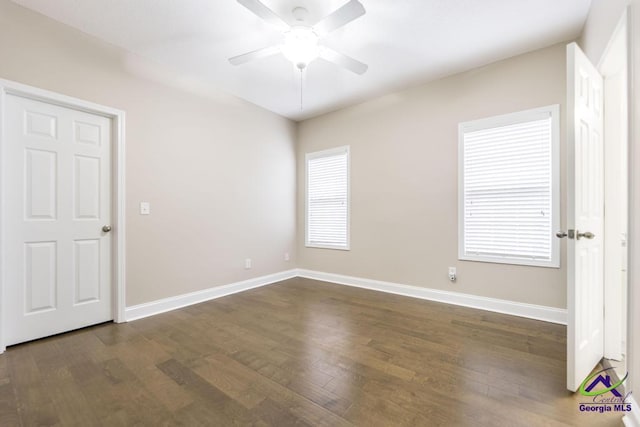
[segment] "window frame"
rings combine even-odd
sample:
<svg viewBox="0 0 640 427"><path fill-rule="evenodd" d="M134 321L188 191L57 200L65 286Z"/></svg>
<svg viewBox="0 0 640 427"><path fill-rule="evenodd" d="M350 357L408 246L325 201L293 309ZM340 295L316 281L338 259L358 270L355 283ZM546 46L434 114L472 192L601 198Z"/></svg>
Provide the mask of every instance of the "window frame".
<svg viewBox="0 0 640 427"><path fill-rule="evenodd" d="M460 123L458 129L458 259L464 261L470 261L551 268L560 268L560 240L551 235L551 260L543 260L512 258L497 256L466 254L464 244L465 239L464 230L465 221L464 172L464 139L465 133L531 121L538 120L541 114L549 114L552 122L551 133L551 233L560 229L561 218L560 177L560 104L546 106L512 113L479 119Z"/></svg>
<svg viewBox="0 0 640 427"><path fill-rule="evenodd" d="M346 251L350 251L351 247L350 244L351 240L350 236L351 200L351 164L350 145L343 146L312 152L305 153L305 247L321 249L328 249ZM314 244L309 241L309 161L318 158L336 156L337 155L346 154L347 160L347 164L346 179L347 183L346 206L346 239L345 246L326 244Z"/></svg>

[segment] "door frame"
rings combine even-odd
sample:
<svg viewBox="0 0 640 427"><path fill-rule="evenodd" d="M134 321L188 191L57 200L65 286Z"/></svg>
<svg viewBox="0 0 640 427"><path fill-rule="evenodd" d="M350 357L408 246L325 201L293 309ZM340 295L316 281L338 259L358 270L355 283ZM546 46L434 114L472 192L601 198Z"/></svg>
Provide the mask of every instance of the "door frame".
<svg viewBox="0 0 640 427"><path fill-rule="evenodd" d="M113 236L112 255L112 313L114 322L119 323L125 322L125 287L126 283L125 266L125 242L126 238L125 223L125 112L120 110L19 83L11 81L0 79L0 202L2 206L0 212L0 354L6 350L4 329L7 324L5 316L6 311L4 306L6 302L5 295L4 261L6 252L5 241L5 211L4 172L2 165L5 159L5 149L6 142L5 131L6 101L7 95L13 95L109 118L112 120L112 195Z"/></svg>
<svg viewBox="0 0 640 427"><path fill-rule="evenodd" d="M629 210L630 206L630 194L631 174L630 152L631 132L630 125L631 121L630 114L631 86L630 27L628 7L621 15L615 28L611 34L606 46L597 64L597 68L602 75L606 85L607 74L605 68L619 36L624 37L625 48L626 84L626 110L622 112L625 117L626 125L626 137L627 177L627 194L625 194L627 201L627 259L629 259L630 233L630 224L631 218ZM607 336L614 335L610 332L622 321L627 322L627 332L629 327L628 316L622 319L622 313L618 313L614 310L606 310L613 305L620 305L622 299L629 301L629 292L630 284L628 271L631 263L627 263L627 294L612 292L611 285L606 279L607 263L610 262L605 252L605 261L604 302L605 306L604 331L605 336L604 345L604 357L616 355L617 351L612 349L621 348L622 343L611 343ZM626 347L629 346L628 334L622 337ZM605 235L609 231L605 221ZM627 348L622 348L624 354L628 353ZM606 195L607 188L605 184L604 190ZM615 300L611 295L617 294ZM605 167L605 178L608 173ZM607 97L605 88L603 95ZM606 217L606 205L605 207L605 219ZM605 151L606 149L606 138L605 140Z"/></svg>

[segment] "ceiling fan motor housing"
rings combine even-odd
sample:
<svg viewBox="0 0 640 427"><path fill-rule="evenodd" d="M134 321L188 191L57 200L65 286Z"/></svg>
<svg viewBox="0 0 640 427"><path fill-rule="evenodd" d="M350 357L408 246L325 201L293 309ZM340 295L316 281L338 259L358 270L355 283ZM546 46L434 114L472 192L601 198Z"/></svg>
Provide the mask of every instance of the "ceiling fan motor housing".
<svg viewBox="0 0 640 427"><path fill-rule="evenodd" d="M307 64L316 59L320 55L319 38L312 28L305 26L295 26L285 33L285 39L281 48L283 55L301 69L305 68Z"/></svg>
<svg viewBox="0 0 640 427"><path fill-rule="evenodd" d="M305 22L307 19L308 15L308 11L306 8L302 7L294 7L296 8L292 9L292 14L296 21L301 22Z"/></svg>

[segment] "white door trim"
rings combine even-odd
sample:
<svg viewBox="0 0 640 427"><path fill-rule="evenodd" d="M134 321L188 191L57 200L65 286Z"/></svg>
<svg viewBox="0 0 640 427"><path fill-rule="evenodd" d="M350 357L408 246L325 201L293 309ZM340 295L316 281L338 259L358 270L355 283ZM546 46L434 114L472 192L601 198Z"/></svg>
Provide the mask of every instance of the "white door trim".
<svg viewBox="0 0 640 427"><path fill-rule="evenodd" d="M112 264L113 319L116 323L126 322L125 315L125 215L125 112L64 95L6 80L0 79L0 163L4 161L5 133L5 103L7 95L15 95L26 98L102 116L112 119L112 160L112 174L113 228L114 238ZM0 167L0 201L3 207L0 212L0 354L6 350L4 328L7 323L5 316L5 299L4 260L6 251L4 239L5 213L4 171Z"/></svg>

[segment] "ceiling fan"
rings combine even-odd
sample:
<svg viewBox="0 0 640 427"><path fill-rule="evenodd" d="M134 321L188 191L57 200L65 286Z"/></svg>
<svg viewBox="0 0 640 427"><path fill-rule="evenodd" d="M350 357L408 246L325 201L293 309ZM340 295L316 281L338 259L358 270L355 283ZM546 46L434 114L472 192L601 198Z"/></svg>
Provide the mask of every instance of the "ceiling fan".
<svg viewBox="0 0 640 427"><path fill-rule="evenodd" d="M308 10L302 7L295 7L292 12L297 24L291 26L259 0L236 0L241 4L263 20L283 30L284 42L280 45L270 46L230 58L229 62L233 65L239 65L254 60L267 57L281 53L302 72L316 58L322 58L345 68L357 74L362 75L367 71L368 65L346 55L336 51L320 43L321 39L328 34L365 14L366 10L359 0L351 0L314 25L307 23Z"/></svg>

